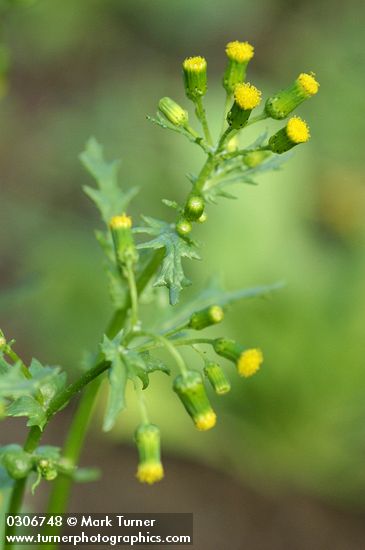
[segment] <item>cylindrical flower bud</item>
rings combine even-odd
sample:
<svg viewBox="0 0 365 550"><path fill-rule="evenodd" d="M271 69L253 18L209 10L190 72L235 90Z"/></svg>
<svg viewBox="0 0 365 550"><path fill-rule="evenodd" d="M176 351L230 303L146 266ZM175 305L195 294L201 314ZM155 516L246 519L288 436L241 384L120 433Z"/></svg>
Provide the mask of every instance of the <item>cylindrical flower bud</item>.
<svg viewBox="0 0 365 550"><path fill-rule="evenodd" d="M139 462L136 476L140 482L145 483L152 484L161 480L164 476L164 472L160 456L160 431L158 427L152 424L143 424L136 430L135 439L139 455Z"/></svg>
<svg viewBox="0 0 365 550"><path fill-rule="evenodd" d="M44 458L40 460L39 461L37 465L37 469L41 476L41 477L47 481L53 481L58 475L58 470L54 460Z"/></svg>
<svg viewBox="0 0 365 550"><path fill-rule="evenodd" d="M213 305L192 314L189 322L188 327L195 330L201 330L208 327L218 323L222 321L224 317L224 311L221 306L217 305Z"/></svg>
<svg viewBox="0 0 365 550"><path fill-rule="evenodd" d="M305 100L311 97L317 93L319 89L319 84L315 79L315 75L313 74L301 73L297 78L292 85L280 91L266 100L265 111L268 116L274 119L281 119L285 118L297 107Z"/></svg>
<svg viewBox="0 0 365 550"><path fill-rule="evenodd" d="M124 214L119 216L114 216L111 220L109 225L111 231L118 265L122 268L129 263L130 264L134 264L138 261L138 256L135 245L131 229L132 225L132 221L130 217Z"/></svg>
<svg viewBox="0 0 365 550"><path fill-rule="evenodd" d="M263 361L263 355L261 350L256 348L250 349L246 349L235 341L229 339L222 338L215 340L213 345L215 352L219 355L228 359L236 364L237 370L240 375L246 378L251 376L258 371Z"/></svg>
<svg viewBox="0 0 365 550"><path fill-rule="evenodd" d="M186 410L192 419L198 430L205 431L214 427L216 423L216 415L211 406L207 396L202 377L198 371L189 371L187 375L180 375L174 380L173 388L179 397Z"/></svg>
<svg viewBox="0 0 365 550"><path fill-rule="evenodd" d="M204 368L204 372L212 386L214 390L218 395L222 395L227 393L231 390L231 385L222 368L217 363L213 362L208 362Z"/></svg>
<svg viewBox="0 0 365 550"><path fill-rule="evenodd" d="M187 219L192 221L196 221L200 218L204 211L205 204L203 198L198 195L190 196L186 204L184 212Z"/></svg>
<svg viewBox="0 0 365 550"><path fill-rule="evenodd" d="M246 75L246 70L248 63L252 58L254 54L254 47L247 42L232 41L228 43L226 47L226 53L228 58L228 62L223 79L223 85L228 94L233 94L236 85L244 82Z"/></svg>
<svg viewBox="0 0 365 550"><path fill-rule="evenodd" d="M291 117L284 128L281 129L269 139L269 147L272 152L279 154L281 154L289 150L298 144L307 142L310 138L309 128L305 121L298 117Z"/></svg>
<svg viewBox="0 0 365 550"><path fill-rule="evenodd" d="M33 463L32 458L30 454L22 450L14 450L6 453L3 457L2 462L10 477L17 480L23 479L28 476L33 467Z"/></svg>
<svg viewBox="0 0 365 550"><path fill-rule="evenodd" d="M176 226L176 230L179 235L183 237L187 236L192 230L192 226L189 220L185 219L186 218L182 218L177 222Z"/></svg>
<svg viewBox="0 0 365 550"><path fill-rule="evenodd" d="M207 63L205 58L200 56L186 58L183 63L183 72L185 91L188 98L194 101L205 94L207 90Z"/></svg>
<svg viewBox="0 0 365 550"><path fill-rule="evenodd" d="M232 107L227 116L228 124L234 129L239 129L245 126L253 109L259 105L261 100L261 92L254 86L249 83L245 83L243 84L239 84L235 87L234 94L234 102Z"/></svg>
<svg viewBox="0 0 365 550"><path fill-rule="evenodd" d="M168 97L163 97L159 102L159 110L173 125L178 126L186 126L188 122L188 112L185 110L173 100Z"/></svg>
<svg viewBox="0 0 365 550"><path fill-rule="evenodd" d="M269 157L271 153L268 151L253 151L246 153L243 157L243 162L247 167L252 168L253 168L259 165Z"/></svg>

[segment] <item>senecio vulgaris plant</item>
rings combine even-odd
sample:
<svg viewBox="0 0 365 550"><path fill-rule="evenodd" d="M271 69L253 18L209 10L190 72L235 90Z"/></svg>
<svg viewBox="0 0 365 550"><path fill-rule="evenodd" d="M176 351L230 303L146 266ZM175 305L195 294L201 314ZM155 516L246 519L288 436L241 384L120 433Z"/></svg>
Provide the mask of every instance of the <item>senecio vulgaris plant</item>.
<svg viewBox="0 0 365 550"><path fill-rule="evenodd" d="M127 209L137 189L122 190L117 181L118 162L106 162L101 146L92 138L79 158L96 181L97 187L85 187L85 191L99 209L106 230L95 233L106 257L110 287L115 312L94 361L72 384L67 384L66 375L59 367L44 366L34 359L28 367L14 351L14 342L6 340L2 333L0 341L0 404L2 417L26 416L30 431L24 446L16 444L0 448L3 485L10 488L8 511L14 513L20 509L27 478L33 478L33 491L42 479L53 483L48 512L64 512L72 482L92 478L94 472L76 467L91 411L104 373L108 375L109 391L103 426L104 430L110 430L125 405L125 389L129 379L135 387L142 421L134 434L139 456L137 477L140 482L151 484L161 480L164 475L160 454L160 429L151 422L144 399L144 390L148 387L150 374L158 370L170 374L176 366L178 373L173 379L172 388L198 430L207 431L216 425L216 414L205 390L208 383L219 397L230 391L230 383L221 364L221 359L226 359L235 365L238 375L248 378L257 372L263 361L263 352L225 337L211 338L201 335L205 329L222 321L227 306L234 301L270 292L276 285L228 292L216 285L204 289L182 307L178 305L180 292L191 283L184 274L183 259L198 259L198 246L192 237L194 224L206 223L208 207L222 197L232 198L229 188L235 183L250 183L262 172L279 168L288 150L309 140L309 128L305 121L292 113L303 102L317 93L319 86L313 74L302 73L287 87L269 97L260 112L262 91L246 81L246 72L255 50L249 43L236 41L226 45L227 63L223 78L226 97L223 127L217 141L213 141L203 102L207 89L207 61L201 56L185 58L182 67L185 95L192 102L202 133L191 126L189 112L168 96L160 100L156 118L147 118L162 128L179 133L202 149L207 159L198 175L189 175L190 187L184 205L164 198L164 204L176 211L173 223L142 216L142 225L133 225ZM44 431L51 419L81 390L83 394L63 449L39 445ZM146 287L153 283L154 287L167 286L172 311L167 321L151 328L143 320L141 298ZM269 137L262 135L248 147L242 148L238 138L245 128L268 118L279 121L278 131ZM198 353L202 361L202 370L191 369L179 351L185 345ZM154 353L164 347L171 357L171 364L164 364Z"/></svg>

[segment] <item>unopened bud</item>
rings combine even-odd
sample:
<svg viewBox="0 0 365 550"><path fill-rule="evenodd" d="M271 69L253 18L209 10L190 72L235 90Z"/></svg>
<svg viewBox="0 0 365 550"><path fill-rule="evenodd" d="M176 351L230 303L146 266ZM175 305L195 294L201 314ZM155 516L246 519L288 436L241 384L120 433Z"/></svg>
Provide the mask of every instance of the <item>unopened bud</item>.
<svg viewBox="0 0 365 550"><path fill-rule="evenodd" d="M3 464L8 473L11 478L18 480L26 478L32 469L33 465L32 458L30 454L24 451L19 449L20 450L9 451L5 453L2 459Z"/></svg>
<svg viewBox="0 0 365 550"><path fill-rule="evenodd" d="M186 126L188 122L188 114L186 110L185 110L173 100L168 97L163 97L159 102L159 110L173 125L178 126Z"/></svg>
<svg viewBox="0 0 365 550"><path fill-rule="evenodd" d="M204 372L212 386L214 390L218 395L222 395L227 393L231 390L231 385L222 368L216 363L212 362L208 362L204 368Z"/></svg>
<svg viewBox="0 0 365 550"><path fill-rule="evenodd" d="M192 419L198 430L205 431L214 427L216 423L216 415L212 408L207 396L202 377L198 371L189 371L187 375L180 375L174 380L173 388L179 397L186 410Z"/></svg>
<svg viewBox="0 0 365 550"><path fill-rule="evenodd" d="M213 305L192 314L189 323L188 327L197 330L201 330L215 324L219 323L223 320L224 316L224 311L221 306L217 305Z"/></svg>
<svg viewBox="0 0 365 550"><path fill-rule="evenodd" d="M138 261L138 256L135 245L131 229L132 225L132 221L130 217L124 214L122 215L112 217L109 225L112 235L116 258L119 267L122 268L129 263L130 264L134 264Z"/></svg>
<svg viewBox="0 0 365 550"><path fill-rule="evenodd" d="M184 213L187 218L192 221L197 221L201 216L203 214L205 205L202 197L198 195L190 196L185 207Z"/></svg>
<svg viewBox="0 0 365 550"><path fill-rule="evenodd" d="M142 424L137 430L135 434L135 440L139 455L139 462L136 476L140 482L145 483L152 484L161 480L164 476L164 472L160 457L160 432L158 427L152 424Z"/></svg>
<svg viewBox="0 0 365 550"><path fill-rule="evenodd" d="M187 236L192 230L192 226L189 220L182 218L177 222L176 226L176 230L179 235L183 237Z"/></svg>
<svg viewBox="0 0 365 550"><path fill-rule="evenodd" d="M58 475L58 470L56 465L54 461L53 460L44 458L44 459L39 460L37 467L37 469L42 478L46 480L47 481L53 481Z"/></svg>

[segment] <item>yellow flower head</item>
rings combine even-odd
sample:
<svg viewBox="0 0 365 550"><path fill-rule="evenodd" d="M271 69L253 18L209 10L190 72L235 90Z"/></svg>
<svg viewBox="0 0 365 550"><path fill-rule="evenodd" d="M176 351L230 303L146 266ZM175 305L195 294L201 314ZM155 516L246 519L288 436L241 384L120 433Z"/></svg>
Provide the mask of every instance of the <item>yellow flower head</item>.
<svg viewBox="0 0 365 550"><path fill-rule="evenodd" d="M195 57L190 57L185 59L183 63L183 68L185 71L194 72L198 73L206 71L207 66L207 62L205 58L201 56L193 56Z"/></svg>
<svg viewBox="0 0 365 550"><path fill-rule="evenodd" d="M260 104L261 100L261 91L254 86L249 83L243 83L236 85L234 93L234 98L237 105L243 110L252 110Z"/></svg>
<svg viewBox="0 0 365 550"><path fill-rule="evenodd" d="M212 410L200 415L193 419L198 430L202 431L206 431L214 427L216 423L216 419L217 419L215 412Z"/></svg>
<svg viewBox="0 0 365 550"><path fill-rule="evenodd" d="M238 372L241 376L245 377L249 377L256 373L259 369L263 361L263 355L260 349L248 349L241 354L238 361L237 366Z"/></svg>
<svg viewBox="0 0 365 550"><path fill-rule="evenodd" d="M164 472L163 467L161 463L150 463L149 462L145 463L139 464L136 476L138 480L142 483L152 484L161 480L164 476Z"/></svg>
<svg viewBox="0 0 365 550"><path fill-rule="evenodd" d="M314 95L318 92L319 88L319 83L315 80L315 76L314 73L309 74L305 73L301 73L297 78L297 82L301 87L306 95L310 96Z"/></svg>
<svg viewBox="0 0 365 550"><path fill-rule="evenodd" d="M292 142L296 144L307 142L309 140L310 136L309 128L305 121L304 121L299 117L295 116L290 118L288 122L286 127L286 131L287 135Z"/></svg>
<svg viewBox="0 0 365 550"><path fill-rule="evenodd" d="M254 52L254 47L246 41L247 42L232 41L227 44L226 49L226 53L229 59L236 62L241 63L247 62L253 58Z"/></svg>
<svg viewBox="0 0 365 550"><path fill-rule="evenodd" d="M111 229L117 229L121 228L126 229L131 228L132 224L132 220L131 217L127 216L126 214L122 214L122 215L112 217L109 224Z"/></svg>

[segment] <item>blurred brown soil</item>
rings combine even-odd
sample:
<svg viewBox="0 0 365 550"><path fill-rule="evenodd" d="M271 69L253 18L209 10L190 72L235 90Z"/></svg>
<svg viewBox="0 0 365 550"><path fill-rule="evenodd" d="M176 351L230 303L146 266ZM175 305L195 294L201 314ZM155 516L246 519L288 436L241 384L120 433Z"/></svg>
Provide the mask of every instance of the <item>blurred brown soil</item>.
<svg viewBox="0 0 365 550"><path fill-rule="evenodd" d="M98 466L103 469L103 478L96 482L78 485L73 492L70 511L77 512L194 512L194 545L189 547L201 550L365 550L365 515L334 507L307 496L298 494L264 495L244 485L228 475L191 461L165 456L164 462L167 475L163 482L152 487L141 486L135 479L136 453L133 448L109 443L101 436L94 435L89 438L83 457L83 465ZM64 411L59 422L50 429L45 441L58 444L71 415L71 411ZM46 496L43 483L33 499L28 497L28 504L35 510L44 511ZM1 443L13 442L15 425L11 422L2 426ZM151 545L137 548L157 547Z"/></svg>

